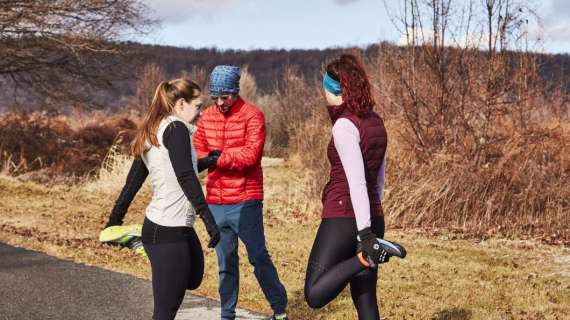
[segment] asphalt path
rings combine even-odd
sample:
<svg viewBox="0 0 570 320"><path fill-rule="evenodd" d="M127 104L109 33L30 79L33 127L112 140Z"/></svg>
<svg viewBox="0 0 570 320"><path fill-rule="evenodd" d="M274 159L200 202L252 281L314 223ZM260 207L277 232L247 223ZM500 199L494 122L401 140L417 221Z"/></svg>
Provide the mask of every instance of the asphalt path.
<svg viewBox="0 0 570 320"><path fill-rule="evenodd" d="M153 304L151 282L124 274L63 260L41 253L0 243L0 320L72 320L93 320L122 319L126 320L151 319ZM187 292L176 319L181 320L198 319L203 320L220 319L219 301L196 296ZM265 319L263 317L244 310L238 310L238 319Z"/></svg>

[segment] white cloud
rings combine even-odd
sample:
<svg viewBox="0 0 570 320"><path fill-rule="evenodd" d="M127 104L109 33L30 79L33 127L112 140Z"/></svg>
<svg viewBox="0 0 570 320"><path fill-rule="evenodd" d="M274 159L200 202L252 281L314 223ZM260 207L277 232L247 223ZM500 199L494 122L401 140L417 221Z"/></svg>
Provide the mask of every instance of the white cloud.
<svg viewBox="0 0 570 320"><path fill-rule="evenodd" d="M518 35L524 36L524 32L526 31L528 42L522 40L517 43L511 43L511 49L521 49L528 44L528 49L538 51L545 50L550 53L552 50L570 52L570 22L567 17L570 16L570 0L551 0L544 3L537 11L540 20L534 19L529 12L528 24L525 28L524 24ZM445 45L456 47L466 47L486 49L487 45L488 39L485 29L480 29L482 25L478 25L469 35L461 34L453 40L448 32ZM419 44L433 42L433 31L428 29L416 31ZM406 35L402 34L397 42L398 45L407 45Z"/></svg>
<svg viewBox="0 0 570 320"><path fill-rule="evenodd" d="M550 6L543 7L539 13L542 17L545 40L547 45L553 44L557 47L562 48L566 48L565 51L570 52L570 21L567 20L570 15L570 1L566 0L550 0Z"/></svg>
<svg viewBox="0 0 570 320"><path fill-rule="evenodd" d="M549 25L545 31L546 34L549 40L556 42L563 42L570 45L570 22L562 22L555 24Z"/></svg>
<svg viewBox="0 0 570 320"><path fill-rule="evenodd" d="M345 5L357 2L358 1L360 0L334 0L335 2L336 3L340 5Z"/></svg>
<svg viewBox="0 0 570 320"><path fill-rule="evenodd" d="M144 0L151 11L152 18L160 20L163 24L174 24L181 23L198 16L214 16L220 12L224 12L236 6L250 1L251 0Z"/></svg>
<svg viewBox="0 0 570 320"><path fill-rule="evenodd" d="M552 0L552 5L553 13L558 16L562 18L567 18L570 13L570 1L566 0Z"/></svg>

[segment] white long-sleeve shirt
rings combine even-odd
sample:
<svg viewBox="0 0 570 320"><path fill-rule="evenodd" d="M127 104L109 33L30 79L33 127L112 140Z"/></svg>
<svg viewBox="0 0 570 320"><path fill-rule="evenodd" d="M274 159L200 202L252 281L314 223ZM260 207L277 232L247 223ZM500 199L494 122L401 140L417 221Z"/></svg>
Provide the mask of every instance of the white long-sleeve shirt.
<svg viewBox="0 0 570 320"><path fill-rule="evenodd" d="M346 176L348 181L351 201L354 209L358 231L371 226L370 209L370 203L365 175L364 161L360 147L360 135L356 126L349 120L345 118L340 118L335 123L332 129L332 132L335 146L340 158ZM382 199L385 179L386 157L385 153L377 178L377 189L380 199Z"/></svg>

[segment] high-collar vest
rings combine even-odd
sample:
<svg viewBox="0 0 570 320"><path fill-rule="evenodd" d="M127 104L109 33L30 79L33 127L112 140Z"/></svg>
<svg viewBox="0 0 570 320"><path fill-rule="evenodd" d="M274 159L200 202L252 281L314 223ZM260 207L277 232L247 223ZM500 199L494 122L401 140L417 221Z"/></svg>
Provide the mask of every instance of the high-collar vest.
<svg viewBox="0 0 570 320"><path fill-rule="evenodd" d="M182 119L174 115L169 115L162 120L159 125L156 136L159 143L158 147L151 145L147 142L148 149L142 154L142 159L149 171L149 176L153 191L152 199L145 211L146 217L158 225L171 227L186 226L191 227L194 223L196 212L184 193L179 183L170 160L168 149L163 144L163 136L165 131L169 124L176 121L182 125L186 125L188 129L191 142L191 137L196 128L193 125L189 124ZM189 146L172 146L178 148L190 147L191 151L192 162L194 170L197 175L197 158L194 148L191 143Z"/></svg>
<svg viewBox="0 0 570 320"><path fill-rule="evenodd" d="M362 153L369 199L371 216L381 216L383 213L381 202L377 189L377 181L378 173L385 155L387 144L387 133L383 121L379 115L374 112L370 112L360 117L357 116L342 106L329 106L328 109L333 125L339 118L345 118L351 121L355 125L359 132L360 136L360 148ZM330 178L323 191L322 199L323 203L323 209L322 218L355 218L353 206L350 197L350 192L347 178L338 153L334 144L334 140L332 136L328 146L327 156L330 163Z"/></svg>

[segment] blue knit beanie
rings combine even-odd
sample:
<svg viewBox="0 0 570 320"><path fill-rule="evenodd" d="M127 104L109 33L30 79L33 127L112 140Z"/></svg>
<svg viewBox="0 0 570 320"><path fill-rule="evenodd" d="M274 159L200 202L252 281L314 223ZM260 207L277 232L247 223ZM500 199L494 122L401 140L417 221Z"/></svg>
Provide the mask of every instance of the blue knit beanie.
<svg viewBox="0 0 570 320"><path fill-rule="evenodd" d="M213 70L210 76L209 83L209 87L210 95L220 95L238 93L239 91L239 87L240 75L241 71L239 67L226 65L217 65Z"/></svg>

